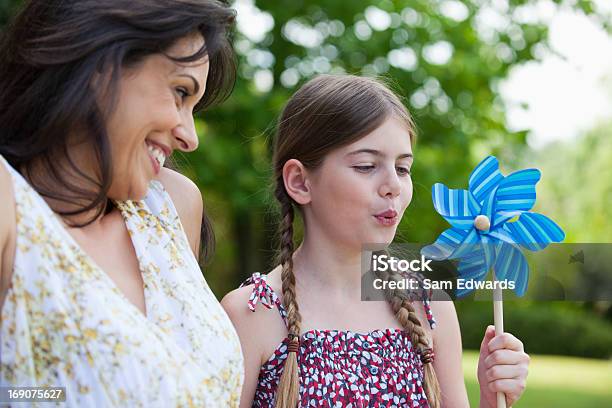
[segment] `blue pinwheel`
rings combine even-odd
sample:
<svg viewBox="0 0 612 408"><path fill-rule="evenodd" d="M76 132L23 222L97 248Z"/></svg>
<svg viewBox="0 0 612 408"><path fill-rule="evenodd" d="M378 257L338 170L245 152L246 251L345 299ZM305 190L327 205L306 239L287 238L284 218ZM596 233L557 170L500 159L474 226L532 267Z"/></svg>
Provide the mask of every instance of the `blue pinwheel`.
<svg viewBox="0 0 612 408"><path fill-rule="evenodd" d="M540 180L540 171L536 169L521 170L504 177L499 170L498 160L493 156L489 156L478 164L469 177L469 190L450 189L440 183L436 183L432 189L433 204L437 212L449 222L451 227L442 233L434 243L423 248L421 252L426 257L434 260L459 259L458 277L468 280L483 280L493 266L496 279L515 282L514 292L519 296L523 296L527 287L529 268L520 247L535 251L545 248L549 243L562 241L565 235L561 228L549 218L541 214L529 212L535 203L536 197L535 185ZM455 291L458 298L467 294L474 289L464 289Z"/></svg>

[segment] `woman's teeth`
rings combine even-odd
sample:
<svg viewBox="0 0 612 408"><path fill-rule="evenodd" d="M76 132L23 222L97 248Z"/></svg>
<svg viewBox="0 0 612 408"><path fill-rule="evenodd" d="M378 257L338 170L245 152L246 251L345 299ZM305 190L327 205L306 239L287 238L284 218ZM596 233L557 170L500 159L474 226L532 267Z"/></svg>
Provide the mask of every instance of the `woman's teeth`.
<svg viewBox="0 0 612 408"><path fill-rule="evenodd" d="M165 155L162 150L158 148L151 145L147 144L147 148L152 157L156 159L160 166L161 167L163 167L165 160Z"/></svg>

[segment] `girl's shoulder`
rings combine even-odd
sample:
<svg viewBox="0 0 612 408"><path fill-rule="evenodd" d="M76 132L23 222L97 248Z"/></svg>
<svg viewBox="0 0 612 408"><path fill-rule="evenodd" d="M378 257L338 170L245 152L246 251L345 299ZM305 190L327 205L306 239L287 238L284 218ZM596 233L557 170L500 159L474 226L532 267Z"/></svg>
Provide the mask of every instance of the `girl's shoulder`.
<svg viewBox="0 0 612 408"><path fill-rule="evenodd" d="M436 322L435 329L430 331L434 345L438 346L444 343L444 341L451 338L456 339L458 334L460 339L460 330L457 313L454 302L450 296L445 292L441 290L436 290L433 300L429 302L432 313L435 317Z"/></svg>
<svg viewBox="0 0 612 408"><path fill-rule="evenodd" d="M243 345L252 350L257 350L263 363L274 351L276 347L287 335L287 331L284 318L284 310L280 299L277 294L268 283L268 276L256 273L251 276L243 285L224 296L221 303L235 327Z"/></svg>

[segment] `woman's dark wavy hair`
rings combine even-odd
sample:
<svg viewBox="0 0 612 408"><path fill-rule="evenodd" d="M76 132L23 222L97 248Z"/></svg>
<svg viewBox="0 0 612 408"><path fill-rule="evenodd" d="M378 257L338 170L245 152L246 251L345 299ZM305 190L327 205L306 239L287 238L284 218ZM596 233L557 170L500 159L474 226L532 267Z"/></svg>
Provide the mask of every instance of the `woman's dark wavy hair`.
<svg viewBox="0 0 612 408"><path fill-rule="evenodd" d="M112 158L105 125L106 119L115 106L122 69L136 65L149 55L161 53L178 62L192 62L207 56L210 64L205 93L196 110L203 109L226 98L231 93L235 80L236 65L229 37L236 13L223 0L29 0L6 28L0 41L0 152L13 167L25 174L30 174L35 158L45 175L64 188L61 192L40 181L30 180L37 191L43 196L64 202L83 204L76 210L58 213L63 216L72 216L96 209L96 214L88 222L74 226L82 227L90 223L106 210L110 201L107 196L111 183ZM69 135L75 131L87 136L93 143L98 160L100 180L96 180L83 173L68 155ZM193 55L182 58L172 58L165 53L177 40L195 33L203 34L205 45ZM110 72L108 91L109 106L98 107L95 93L91 91L92 80L102 72ZM209 219L204 213L202 222L201 253L204 259L209 259L214 247L214 236ZM68 175L79 178L79 184L70 181ZM82 188L84 181L92 188ZM60 168L62 161L69 164Z"/></svg>

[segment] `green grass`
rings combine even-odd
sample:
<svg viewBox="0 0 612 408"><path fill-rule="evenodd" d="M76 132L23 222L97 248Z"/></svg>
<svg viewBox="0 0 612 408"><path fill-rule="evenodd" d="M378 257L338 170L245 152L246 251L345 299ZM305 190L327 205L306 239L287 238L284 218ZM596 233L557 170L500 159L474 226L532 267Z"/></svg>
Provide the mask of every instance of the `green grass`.
<svg viewBox="0 0 612 408"><path fill-rule="evenodd" d="M531 358L526 391L513 408L603 408L612 407L612 361L608 361L560 356L534 355L530 354ZM463 366L469 398L472 407L478 407L479 397L479 387L476 376L478 357L478 351L464 351Z"/></svg>

